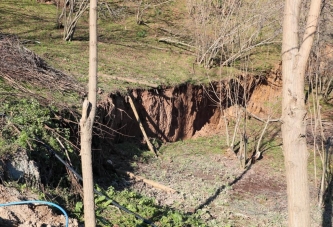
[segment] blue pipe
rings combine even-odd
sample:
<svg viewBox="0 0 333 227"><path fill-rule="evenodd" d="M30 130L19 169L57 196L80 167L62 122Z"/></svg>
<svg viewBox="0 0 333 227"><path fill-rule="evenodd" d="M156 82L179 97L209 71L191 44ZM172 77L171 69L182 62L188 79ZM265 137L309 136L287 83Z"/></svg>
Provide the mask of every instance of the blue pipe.
<svg viewBox="0 0 333 227"><path fill-rule="evenodd" d="M26 201L12 202L11 202L3 204L0 204L0 207L11 206L15 205L32 204L37 204L35 203L42 204L52 206L53 206L59 209L64 215L66 219L66 227L68 227L68 216L66 212L63 208L56 204L51 202L43 201L34 200L30 201Z"/></svg>

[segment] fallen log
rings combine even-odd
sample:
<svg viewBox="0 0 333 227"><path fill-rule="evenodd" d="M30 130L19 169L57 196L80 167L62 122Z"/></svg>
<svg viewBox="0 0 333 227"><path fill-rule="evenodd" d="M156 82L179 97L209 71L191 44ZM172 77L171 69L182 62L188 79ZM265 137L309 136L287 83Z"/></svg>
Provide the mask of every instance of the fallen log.
<svg viewBox="0 0 333 227"><path fill-rule="evenodd" d="M136 176L136 175L128 171L126 171L116 170L117 173L128 176L129 178L137 181L141 181L149 185L154 187L155 188L165 191L168 193L176 193L177 191L167 186L166 186L154 181L146 179L146 178L140 176Z"/></svg>
<svg viewBox="0 0 333 227"><path fill-rule="evenodd" d="M194 49L192 48L196 49L196 47L180 41L167 37L162 37L164 38L161 38L157 41L162 42L169 44L179 45L188 47Z"/></svg>

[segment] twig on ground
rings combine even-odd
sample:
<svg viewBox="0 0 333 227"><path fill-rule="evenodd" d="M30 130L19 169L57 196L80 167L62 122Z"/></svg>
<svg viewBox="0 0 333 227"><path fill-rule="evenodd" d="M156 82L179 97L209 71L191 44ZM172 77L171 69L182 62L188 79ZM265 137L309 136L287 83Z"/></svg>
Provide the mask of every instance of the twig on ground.
<svg viewBox="0 0 333 227"><path fill-rule="evenodd" d="M128 171L126 171L116 170L116 172L120 174L129 176L130 178L135 180L138 181L143 181L143 182L152 186L156 188L160 189L169 193L176 193L177 191L167 186L166 186L154 181L146 179L146 178L140 176L136 176L136 175Z"/></svg>

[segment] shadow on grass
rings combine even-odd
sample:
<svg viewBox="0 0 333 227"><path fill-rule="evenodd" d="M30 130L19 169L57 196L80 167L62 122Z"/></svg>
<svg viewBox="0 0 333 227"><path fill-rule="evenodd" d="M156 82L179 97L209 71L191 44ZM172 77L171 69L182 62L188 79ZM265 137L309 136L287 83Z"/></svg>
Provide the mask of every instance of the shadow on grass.
<svg viewBox="0 0 333 227"><path fill-rule="evenodd" d="M49 27L43 27L41 24L46 24L52 22L49 18L46 18L41 15L40 16L36 16L31 13L30 14L25 12L24 10L18 11L16 9L6 8L1 8L0 6L0 15L11 15L6 17L7 18L6 23L2 23L0 27L3 30L14 28L17 28L18 25L21 25L29 23L34 28L30 30L28 26L24 27L25 28L20 31L16 31L15 34L19 36L29 33L38 34L39 31L40 33L42 26L43 30L53 30L53 28ZM56 20L54 20L54 24L56 24Z"/></svg>
<svg viewBox="0 0 333 227"><path fill-rule="evenodd" d="M194 213L198 210L202 209L206 206L213 202L227 186L231 186L235 184L240 180L241 180L246 173L250 170L252 166L252 162L251 162L242 173L231 182L225 185L223 185L215 191L214 195L213 195L206 199L207 200L196 208L195 209Z"/></svg>
<svg viewBox="0 0 333 227"><path fill-rule="evenodd" d="M151 226L155 227L160 226L205 226L203 221L198 215L185 213L172 207L156 204L155 199L151 198L129 189L124 189L119 191L114 189L113 187L109 187L104 190L100 188L102 194L95 197L96 205L96 219L105 226L119 226L115 223L121 224L124 226L132 226L139 227ZM110 204L110 202L106 204L105 197L108 200L113 200L117 208L119 204L128 211L120 213L111 211L112 208L107 208ZM111 212L114 215L109 216Z"/></svg>

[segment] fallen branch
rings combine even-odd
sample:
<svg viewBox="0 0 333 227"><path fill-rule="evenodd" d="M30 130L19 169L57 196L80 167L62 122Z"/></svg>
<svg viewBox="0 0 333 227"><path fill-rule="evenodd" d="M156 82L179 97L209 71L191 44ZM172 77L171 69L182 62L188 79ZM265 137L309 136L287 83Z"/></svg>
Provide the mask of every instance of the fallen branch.
<svg viewBox="0 0 333 227"><path fill-rule="evenodd" d="M131 97L129 96L127 96L131 107L133 111L138 123L139 123L139 126L145 139L150 150L154 153L155 153L156 157L158 156L155 149L151 143L146 133L142 123L141 122L141 121L137 112L135 106Z"/></svg>
<svg viewBox="0 0 333 227"><path fill-rule="evenodd" d="M163 43L178 45L185 46L187 47L196 49L196 47L180 41L176 40L166 37L162 38L161 38L157 41L161 42L165 42Z"/></svg>
<svg viewBox="0 0 333 227"><path fill-rule="evenodd" d="M110 78L115 80L119 80L131 83L133 83L145 85L150 87L157 88L159 87L159 85L143 81L134 79L120 77L114 76L109 75L105 74L98 73L98 76L102 76Z"/></svg>
<svg viewBox="0 0 333 227"><path fill-rule="evenodd" d="M263 137L270 121L271 121L269 116L268 118L265 125L264 129L263 129L260 137L257 144L256 151L255 156L254 154L255 159L259 159L260 157L262 152L260 150L260 145Z"/></svg>
<svg viewBox="0 0 333 227"><path fill-rule="evenodd" d="M72 146L79 151L80 151L80 148L73 143L69 140L63 136L54 129L45 124L44 123L44 127L47 131L48 130L52 132L62 139L64 140Z"/></svg>
<svg viewBox="0 0 333 227"><path fill-rule="evenodd" d="M57 136L56 139L61 146L65 152L67 159L70 165L73 166L71 162L71 159L70 158L67 150L63 144L59 139Z"/></svg>
<svg viewBox="0 0 333 227"><path fill-rule="evenodd" d="M177 191L167 186L166 186L154 181L146 179L146 178L140 176L136 176L136 175L128 171L123 171L117 170L117 173L124 175L126 175L131 179L133 179L137 181L141 181L154 187L160 189L169 193L176 193Z"/></svg>
<svg viewBox="0 0 333 227"><path fill-rule="evenodd" d="M266 123L267 121L270 122L281 122L281 119L280 118L274 119L267 118L269 119L263 119L254 114L247 110L246 110L248 114L249 114L256 119L262 122Z"/></svg>

